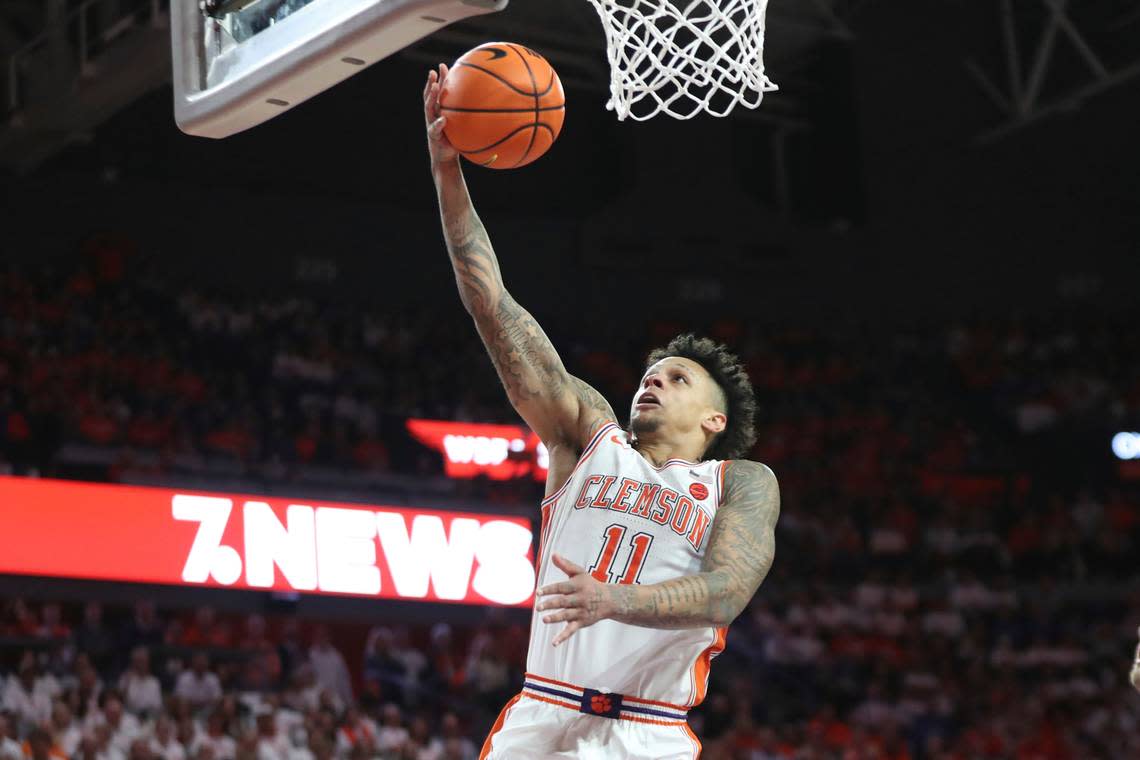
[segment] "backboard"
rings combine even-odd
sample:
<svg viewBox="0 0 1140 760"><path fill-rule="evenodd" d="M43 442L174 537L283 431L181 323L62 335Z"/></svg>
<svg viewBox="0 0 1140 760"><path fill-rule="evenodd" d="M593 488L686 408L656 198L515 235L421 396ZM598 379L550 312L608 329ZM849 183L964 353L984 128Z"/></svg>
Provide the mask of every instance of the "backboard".
<svg viewBox="0 0 1140 760"><path fill-rule="evenodd" d="M510 0L171 0L175 119L180 129L190 134L216 138L226 137L266 121L452 22L504 9Z"/></svg>

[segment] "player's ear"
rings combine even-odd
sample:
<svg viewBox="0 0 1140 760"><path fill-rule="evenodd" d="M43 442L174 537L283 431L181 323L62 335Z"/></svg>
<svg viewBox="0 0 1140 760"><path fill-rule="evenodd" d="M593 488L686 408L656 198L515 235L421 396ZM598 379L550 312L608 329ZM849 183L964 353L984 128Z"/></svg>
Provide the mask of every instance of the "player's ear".
<svg viewBox="0 0 1140 760"><path fill-rule="evenodd" d="M725 413L713 409L709 409L702 421L702 429L707 433L715 435L721 433L725 430L727 423L727 417Z"/></svg>

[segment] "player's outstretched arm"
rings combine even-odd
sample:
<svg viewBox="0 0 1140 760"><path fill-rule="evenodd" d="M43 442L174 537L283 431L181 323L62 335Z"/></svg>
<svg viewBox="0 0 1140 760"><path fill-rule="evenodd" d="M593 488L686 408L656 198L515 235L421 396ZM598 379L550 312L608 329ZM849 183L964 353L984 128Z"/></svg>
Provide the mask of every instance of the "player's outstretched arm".
<svg viewBox="0 0 1140 760"><path fill-rule="evenodd" d="M455 150L443 133L446 120L439 108L440 87L448 72L443 64L438 71L430 72L424 92L425 115L433 175L438 193L443 229L461 300L470 313L514 408L548 446L565 445L584 446L600 426L616 418L602 394L568 373L552 344L531 314L521 307L504 287L499 265L488 235L473 206Z"/></svg>
<svg viewBox="0 0 1140 760"><path fill-rule="evenodd" d="M566 628L553 640L556 646L582 628L606 618L638 626L669 629L727 626L742 612L770 570L775 554L774 532L781 507L777 479L767 466L746 460L734 460L726 464L725 497L716 515L700 573L650 585L602 584L578 566L555 554L553 562L570 576L570 580L540 588L538 611L554 611L542 618L545 623L567 622Z"/></svg>

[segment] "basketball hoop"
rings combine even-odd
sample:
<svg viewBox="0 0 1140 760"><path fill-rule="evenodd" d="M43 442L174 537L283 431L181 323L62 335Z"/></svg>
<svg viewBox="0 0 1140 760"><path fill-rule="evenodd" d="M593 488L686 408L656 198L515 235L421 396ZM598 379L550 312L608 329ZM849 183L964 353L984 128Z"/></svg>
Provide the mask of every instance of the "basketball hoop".
<svg viewBox="0 0 1140 760"><path fill-rule="evenodd" d="M765 93L778 88L764 73L763 48L767 0L589 0L601 17L606 32L608 57L611 69L611 98L606 108L615 111L619 120L644 121L662 112L678 119L689 119L702 112L725 117L739 104L751 110L759 106Z"/></svg>

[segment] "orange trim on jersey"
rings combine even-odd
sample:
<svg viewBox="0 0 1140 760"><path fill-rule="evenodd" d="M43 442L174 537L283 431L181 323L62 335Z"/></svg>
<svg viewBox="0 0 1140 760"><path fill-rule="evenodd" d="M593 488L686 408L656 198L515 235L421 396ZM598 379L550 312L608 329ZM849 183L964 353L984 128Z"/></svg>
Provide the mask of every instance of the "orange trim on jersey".
<svg viewBox="0 0 1140 760"><path fill-rule="evenodd" d="M622 695L623 701L660 706L684 712L690 708L666 702L638 698L632 696ZM528 672L524 676L524 680L532 680L539 681L580 691L584 691L584 687L569 683L541 676Z"/></svg>
<svg viewBox="0 0 1140 760"><path fill-rule="evenodd" d="M641 717L637 716L621 715L619 720L650 724L664 726L675 726L688 725L683 721L667 721ZM581 712L577 706L564 703L556 700L527 692L525 692L519 695L525 697L556 706L562 707L580 714L587 714Z"/></svg>
<svg viewBox="0 0 1140 760"><path fill-rule="evenodd" d="M687 723L684 723L683 730L696 745L696 753L694 756L694 760L699 760L703 750L703 745Z"/></svg>
<svg viewBox="0 0 1140 760"><path fill-rule="evenodd" d="M709 674L711 670L711 660L725 649L728 627L715 628L716 633L713 643L701 653L695 662L691 670L695 692L694 698L690 704L690 708L699 705L704 700L707 690Z"/></svg>
<svg viewBox="0 0 1140 760"><path fill-rule="evenodd" d="M541 568L542 564L542 558L545 552L547 537L550 521L550 517L553 510L551 505L543 505L541 508L541 524L539 540L539 548L538 555L536 559L536 568Z"/></svg>
<svg viewBox="0 0 1140 760"><path fill-rule="evenodd" d="M521 699L522 693L516 695L505 705L491 729L482 747L478 760L485 760L491 750L493 736L502 728L509 710Z"/></svg>
<svg viewBox="0 0 1140 760"><path fill-rule="evenodd" d="M567 479L557 491L542 500L541 505L552 503L559 498L568 486L579 469L592 454L600 442L602 437L609 429L619 427L613 422L609 422L597 431L587 446L583 451Z"/></svg>

